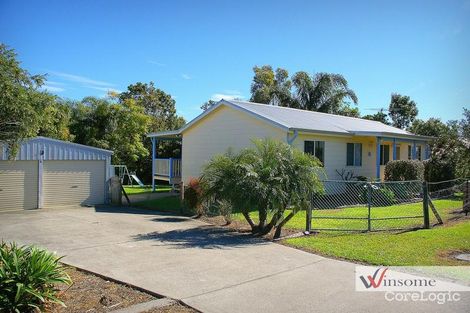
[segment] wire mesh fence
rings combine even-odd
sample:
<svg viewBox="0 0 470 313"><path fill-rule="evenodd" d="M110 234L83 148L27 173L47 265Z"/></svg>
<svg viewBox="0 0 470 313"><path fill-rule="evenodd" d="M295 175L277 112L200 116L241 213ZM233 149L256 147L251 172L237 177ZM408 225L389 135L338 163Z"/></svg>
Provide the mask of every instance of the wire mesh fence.
<svg viewBox="0 0 470 313"><path fill-rule="evenodd" d="M431 209L437 211L440 216L440 220L436 215L431 215L431 224L442 223L460 218L462 212L469 213L470 211L470 179L462 179L460 178L451 180L436 182L429 182L427 183L429 194Z"/></svg>
<svg viewBox="0 0 470 313"><path fill-rule="evenodd" d="M423 227L424 223L423 206L423 184L419 181L389 182L334 181L323 181L324 192L315 196L312 203L311 221L310 225L312 230L364 231L395 230Z"/></svg>
<svg viewBox="0 0 470 313"><path fill-rule="evenodd" d="M468 212L470 208L470 191L469 180L463 179L456 179L452 180L432 183L418 181L380 182L346 181L323 181L324 191L316 195L312 201L312 210L307 211L307 220L306 225L307 231L364 231L403 230L419 228L427 228L436 224L441 224L448 220L461 216L462 210Z"/></svg>

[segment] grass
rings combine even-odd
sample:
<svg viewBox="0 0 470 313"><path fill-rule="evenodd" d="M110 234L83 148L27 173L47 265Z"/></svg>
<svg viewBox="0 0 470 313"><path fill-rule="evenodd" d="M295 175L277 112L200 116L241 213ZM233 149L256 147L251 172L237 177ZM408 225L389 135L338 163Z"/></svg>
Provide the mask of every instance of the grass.
<svg viewBox="0 0 470 313"><path fill-rule="evenodd" d="M430 229L399 233L384 232L344 234L322 233L312 236L294 238L285 240L284 243L294 247L328 256L377 265L402 265L469 265L466 262L447 257L453 253L459 251L470 251L470 222L466 221L445 226L441 226Z"/></svg>
<svg viewBox="0 0 470 313"><path fill-rule="evenodd" d="M157 210L157 211L174 213L177 214L182 214L182 207L179 196L169 196L150 200L147 200L133 204L133 206L141 208Z"/></svg>
<svg viewBox="0 0 470 313"><path fill-rule="evenodd" d="M368 211L367 207L354 207L338 209L313 210L312 229L338 229L361 230L367 230L368 227L367 222ZM423 210L422 203L414 203L412 204L407 204L382 207L373 207L371 210L371 218L385 218L401 216L405 216L410 217L423 215ZM409 228L418 227L423 225L423 217L417 218L398 219L382 220L371 221L372 230ZM462 206L462 200L435 200L433 202L443 219L445 220L449 219L452 211ZM286 224L286 228L298 230L305 230L306 224L306 211L300 211ZM315 219L315 217L325 217L323 216L339 217L343 217L365 218L366 219L355 219L351 220L345 219ZM244 218L241 213L236 213L233 218L244 222ZM257 212L252 212L252 217L256 222L258 219ZM436 221L432 213L430 213L432 223Z"/></svg>
<svg viewBox="0 0 470 313"><path fill-rule="evenodd" d="M151 193L152 189L151 185L147 185L143 187L142 187L138 185L130 186L131 185L127 185L123 187L128 195L147 193ZM171 191L171 186L167 185L156 185L156 192L167 192Z"/></svg>
<svg viewBox="0 0 470 313"><path fill-rule="evenodd" d="M452 222L453 212L462 206L462 200L437 200L432 201L445 222L444 226L437 226L430 229L421 229L417 231L399 232L394 231L361 233L355 232L322 231L314 235L283 240L283 243L293 247L327 256L358 262L379 265L469 265L464 262L449 257L450 254L461 251L470 252L470 222L467 218L464 222ZM371 214L372 218L379 218L395 216L407 216L422 215L422 203L397 205L372 209ZM367 220L344 220L312 219L312 228L350 228L367 229ZM342 209L314 211L313 217L317 216L360 217L367 216L367 207L353 207ZM403 228L423 225L423 218L397 220L379 221L372 221L372 228ZM287 223L286 228L298 230L305 230L306 219L305 212L301 211L297 214ZM234 214L234 219L245 220L241 214ZM437 222L431 212L431 223ZM253 212L252 217L257 221L257 213Z"/></svg>

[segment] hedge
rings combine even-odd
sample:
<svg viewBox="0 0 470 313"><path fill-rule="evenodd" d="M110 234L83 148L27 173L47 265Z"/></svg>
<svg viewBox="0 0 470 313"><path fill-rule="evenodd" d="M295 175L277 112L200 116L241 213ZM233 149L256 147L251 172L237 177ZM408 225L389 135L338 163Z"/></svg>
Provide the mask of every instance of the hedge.
<svg viewBox="0 0 470 313"><path fill-rule="evenodd" d="M385 181L397 181L420 180L424 180L424 165L422 161L416 160L395 160L387 163L385 170Z"/></svg>

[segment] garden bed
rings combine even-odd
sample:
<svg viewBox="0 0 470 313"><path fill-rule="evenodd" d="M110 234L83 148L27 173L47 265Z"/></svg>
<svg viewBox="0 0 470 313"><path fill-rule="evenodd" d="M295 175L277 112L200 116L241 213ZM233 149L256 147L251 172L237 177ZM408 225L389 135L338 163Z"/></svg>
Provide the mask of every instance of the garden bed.
<svg viewBox="0 0 470 313"><path fill-rule="evenodd" d="M52 313L67 312L75 313L92 312L110 312L153 300L158 298L148 293L141 291L129 286L111 281L84 271L68 266L66 270L73 282L72 286L58 285L59 290L58 297L64 302L67 307L63 307L59 305L54 305L47 308L46 312ZM176 304L147 311L149 313L192 313L198 311L180 304Z"/></svg>

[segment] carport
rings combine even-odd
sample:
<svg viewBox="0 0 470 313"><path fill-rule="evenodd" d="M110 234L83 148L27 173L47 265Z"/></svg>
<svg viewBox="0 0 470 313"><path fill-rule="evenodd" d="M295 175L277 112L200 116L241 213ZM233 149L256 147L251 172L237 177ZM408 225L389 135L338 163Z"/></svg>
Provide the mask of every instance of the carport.
<svg viewBox="0 0 470 313"><path fill-rule="evenodd" d="M110 174L108 169L111 161L112 152L107 150L58 140L44 137L36 137L22 143L15 159L9 161L9 154L6 145L0 145L0 211L42 208L67 205L92 205L105 203L107 199L107 183Z"/></svg>

